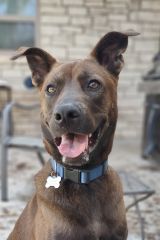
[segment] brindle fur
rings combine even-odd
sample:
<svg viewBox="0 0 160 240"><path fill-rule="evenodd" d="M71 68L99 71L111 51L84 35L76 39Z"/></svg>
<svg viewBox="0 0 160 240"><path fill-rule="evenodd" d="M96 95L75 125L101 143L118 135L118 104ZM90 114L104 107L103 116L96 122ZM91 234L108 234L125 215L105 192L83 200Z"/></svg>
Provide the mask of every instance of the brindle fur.
<svg viewBox="0 0 160 240"><path fill-rule="evenodd" d="M21 48L12 59L15 59L21 56L26 56L30 68L32 72L32 77L34 85L38 87L40 93L41 111L41 122L45 145L48 152L60 163L74 168L85 169L98 165L108 158L112 145L117 119L117 88L118 76L123 66L123 60L122 53L126 50L128 42L128 36L137 35L133 32L120 33L118 32L110 32L101 39L91 53L86 59L63 64L41 49L37 48ZM88 184L80 184L74 183L68 180L63 180L58 190L52 187L46 190L45 185L48 176L52 171L49 161L35 177L36 192L22 213L8 239L11 240L117 240L123 240L127 239L127 226L122 186L118 175L110 166L106 172L105 175ZM69 131L89 134L95 130L97 124L102 121L103 123L103 131L96 147L89 157L89 161L86 163L79 157L75 160L74 164L68 159L66 163L62 163L62 158L53 140L55 136L59 136L65 132ZM72 105L77 104L81 114L78 119L71 120L71 124L59 124L55 121L54 114L57 108L67 102ZM101 81L103 88L89 94L86 89L86 83L91 79L97 78ZM51 97L46 96L46 89L47 85L53 83L57 86L55 95Z"/></svg>

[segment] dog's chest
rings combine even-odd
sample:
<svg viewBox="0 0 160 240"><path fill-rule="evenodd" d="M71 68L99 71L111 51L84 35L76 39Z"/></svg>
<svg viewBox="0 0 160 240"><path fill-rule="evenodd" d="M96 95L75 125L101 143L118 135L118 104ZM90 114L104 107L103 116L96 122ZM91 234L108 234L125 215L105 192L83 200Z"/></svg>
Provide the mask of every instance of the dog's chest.
<svg viewBox="0 0 160 240"><path fill-rule="evenodd" d="M106 223L103 219L103 214L99 213L98 212L96 216L94 212L95 209L91 209L91 213L89 210L87 214L87 218L85 214L85 208L84 211L84 215L78 215L78 208L77 211L77 216L74 216L74 219L67 217L67 220L66 218L60 219L59 224L57 221L57 227L53 228L55 229L54 236L54 240L81 240L102 240L107 238L109 233L107 224Z"/></svg>
<svg viewBox="0 0 160 240"><path fill-rule="evenodd" d="M54 191L50 188L46 191L49 191L49 195L47 196L49 200L47 205L42 203L41 206L41 211L43 218L47 224L47 231L45 231L45 239L50 240L50 239L55 240L107 240L111 239L112 231L109 231L112 224L112 230L116 228L115 227L115 222L116 215L114 211L113 205L115 205L114 198L110 199L110 195L107 194L107 187L99 181L88 186L79 186L75 184L71 184L70 182L64 182L62 186ZM44 231L44 222L41 227ZM52 200L52 207L48 208L49 204L50 206ZM38 219L42 219L41 215ZM113 209L111 213L110 209Z"/></svg>
<svg viewBox="0 0 160 240"><path fill-rule="evenodd" d="M53 219L47 223L49 231L47 232L48 236L49 237L45 239L60 240L96 240L102 240L108 238L108 233L109 233L107 224L105 220L105 207L103 208L103 212L101 207L98 203L94 201L90 201L90 205L89 206L86 199L86 204L74 207L74 206L68 208L56 210L57 211L52 212L48 209L44 208L42 212L46 219ZM75 200L76 202L76 197ZM94 202L95 204L92 203Z"/></svg>
<svg viewBox="0 0 160 240"><path fill-rule="evenodd" d="M66 232L66 229L62 230L63 228L56 231L55 232L54 236L54 240L76 240L74 239L79 240L102 240L107 238L108 236L108 229L106 225L102 222L100 222L96 220L96 221L85 226L81 226L76 224L73 226L72 224Z"/></svg>

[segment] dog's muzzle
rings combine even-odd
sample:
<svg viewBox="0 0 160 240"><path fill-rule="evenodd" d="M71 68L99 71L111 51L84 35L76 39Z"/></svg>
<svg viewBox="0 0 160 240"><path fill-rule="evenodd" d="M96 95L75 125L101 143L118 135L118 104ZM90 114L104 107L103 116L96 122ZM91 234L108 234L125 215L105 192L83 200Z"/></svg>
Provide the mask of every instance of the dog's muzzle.
<svg viewBox="0 0 160 240"><path fill-rule="evenodd" d="M97 144L103 129L105 122L101 119L98 123L94 122L94 125L90 118L90 114L84 110L81 106L76 103L67 103L59 104L55 107L53 116L54 118L55 128L53 128L54 134L54 141L63 159L78 159L76 158L82 159L88 162L89 155L95 148Z"/></svg>

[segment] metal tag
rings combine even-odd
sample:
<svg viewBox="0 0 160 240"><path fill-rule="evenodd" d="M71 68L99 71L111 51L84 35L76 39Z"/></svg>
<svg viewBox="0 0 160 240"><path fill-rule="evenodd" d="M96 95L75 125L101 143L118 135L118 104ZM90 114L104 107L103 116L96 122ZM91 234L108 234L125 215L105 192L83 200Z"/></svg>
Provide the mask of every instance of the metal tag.
<svg viewBox="0 0 160 240"><path fill-rule="evenodd" d="M47 181L45 185L46 188L52 187L57 188L59 188L61 180L61 177L59 176L55 177L57 176L48 176Z"/></svg>

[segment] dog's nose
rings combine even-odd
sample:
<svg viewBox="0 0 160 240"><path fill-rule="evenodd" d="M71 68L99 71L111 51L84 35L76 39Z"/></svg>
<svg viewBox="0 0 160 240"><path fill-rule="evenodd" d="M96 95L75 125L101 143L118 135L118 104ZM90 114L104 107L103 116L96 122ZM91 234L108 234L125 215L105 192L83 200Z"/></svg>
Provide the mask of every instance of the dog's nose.
<svg viewBox="0 0 160 240"><path fill-rule="evenodd" d="M57 123L67 122L71 122L75 121L80 118L80 110L77 105L71 104L65 104L57 107L55 112L54 115L55 119Z"/></svg>

